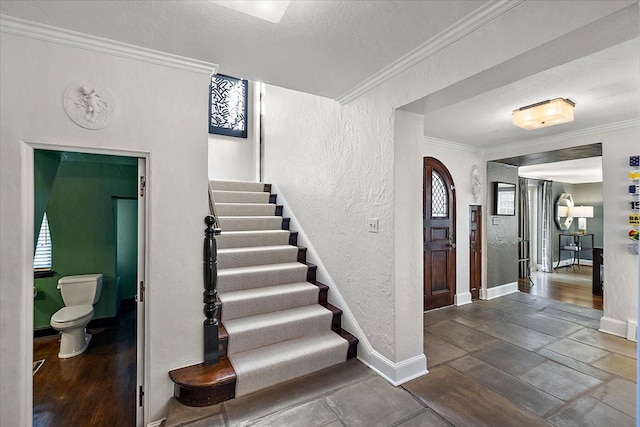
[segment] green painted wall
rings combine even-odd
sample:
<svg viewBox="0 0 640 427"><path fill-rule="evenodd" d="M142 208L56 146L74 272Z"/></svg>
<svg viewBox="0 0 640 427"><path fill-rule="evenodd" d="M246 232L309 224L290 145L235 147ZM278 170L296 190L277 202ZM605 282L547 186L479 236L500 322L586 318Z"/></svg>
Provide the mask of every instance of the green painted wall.
<svg viewBox="0 0 640 427"><path fill-rule="evenodd" d="M34 150L34 162L37 166L34 171L34 249L36 245L41 223L47 206L50 194L60 163L60 152L40 150Z"/></svg>
<svg viewBox="0 0 640 427"><path fill-rule="evenodd" d="M137 167L134 159L95 155L67 156L63 153L50 193L46 209L51 233L54 277L35 279L35 285L38 290L38 295L34 302L34 329L49 327L51 317L63 304L56 282L61 276L96 273L101 273L104 277L102 295L99 302L95 305L95 319L116 316L119 303L118 290L116 284L116 225L113 204L113 197L137 197ZM35 169L37 175L40 167L46 167L36 157Z"/></svg>

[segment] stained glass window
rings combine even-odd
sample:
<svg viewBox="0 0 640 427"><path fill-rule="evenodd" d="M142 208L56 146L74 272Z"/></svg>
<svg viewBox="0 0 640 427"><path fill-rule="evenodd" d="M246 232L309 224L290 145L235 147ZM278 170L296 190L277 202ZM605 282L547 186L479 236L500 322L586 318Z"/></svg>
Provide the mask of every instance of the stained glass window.
<svg viewBox="0 0 640 427"><path fill-rule="evenodd" d="M432 192L431 199L431 216L438 218L447 217L448 213L447 202L448 204L447 196L448 196L446 188L444 182L439 174L434 170L432 173L432 183L431 188Z"/></svg>
<svg viewBox="0 0 640 427"><path fill-rule="evenodd" d="M210 88L209 133L246 138L247 138L247 108L248 86L247 80L244 80L218 74L212 76Z"/></svg>

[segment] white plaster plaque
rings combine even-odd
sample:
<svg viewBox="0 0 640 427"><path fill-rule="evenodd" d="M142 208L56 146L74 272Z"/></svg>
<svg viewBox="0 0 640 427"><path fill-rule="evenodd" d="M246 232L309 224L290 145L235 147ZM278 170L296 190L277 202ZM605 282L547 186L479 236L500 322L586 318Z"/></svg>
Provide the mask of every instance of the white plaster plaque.
<svg viewBox="0 0 640 427"><path fill-rule="evenodd" d="M479 169L477 165L473 165L471 175L471 186L473 198L474 203L478 203L480 195L482 191L482 184Z"/></svg>
<svg viewBox="0 0 640 427"><path fill-rule="evenodd" d="M110 124L114 115L115 109L115 102L110 92L105 88L95 84L86 82L75 82L68 86L63 95L63 106L66 113L72 121L83 128L95 130L104 128Z"/></svg>

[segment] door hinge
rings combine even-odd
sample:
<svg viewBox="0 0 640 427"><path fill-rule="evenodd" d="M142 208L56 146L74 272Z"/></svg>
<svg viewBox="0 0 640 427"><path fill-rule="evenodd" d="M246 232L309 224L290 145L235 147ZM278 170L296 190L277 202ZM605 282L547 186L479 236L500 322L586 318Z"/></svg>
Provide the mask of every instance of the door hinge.
<svg viewBox="0 0 640 427"><path fill-rule="evenodd" d="M144 394L144 390L143 386L139 386L139 407L142 407L143 405Z"/></svg>
<svg viewBox="0 0 640 427"><path fill-rule="evenodd" d="M140 192L140 197L144 197L144 192L146 185L146 181L144 176L140 176L139 188Z"/></svg>
<svg viewBox="0 0 640 427"><path fill-rule="evenodd" d="M143 281L140 281L139 292L139 302L144 302L144 300L145 286Z"/></svg>

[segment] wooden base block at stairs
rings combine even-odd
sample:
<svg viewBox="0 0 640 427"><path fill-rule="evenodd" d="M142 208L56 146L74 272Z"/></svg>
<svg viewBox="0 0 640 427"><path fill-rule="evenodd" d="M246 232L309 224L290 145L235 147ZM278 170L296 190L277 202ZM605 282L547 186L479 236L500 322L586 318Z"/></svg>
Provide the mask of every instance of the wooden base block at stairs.
<svg viewBox="0 0 640 427"><path fill-rule="evenodd" d="M222 357L218 364L206 366L202 364L199 364L177 369L169 372L170 377L174 382L174 395L179 402L187 406L198 407L214 405L221 402L235 398L236 374L227 357Z"/></svg>

